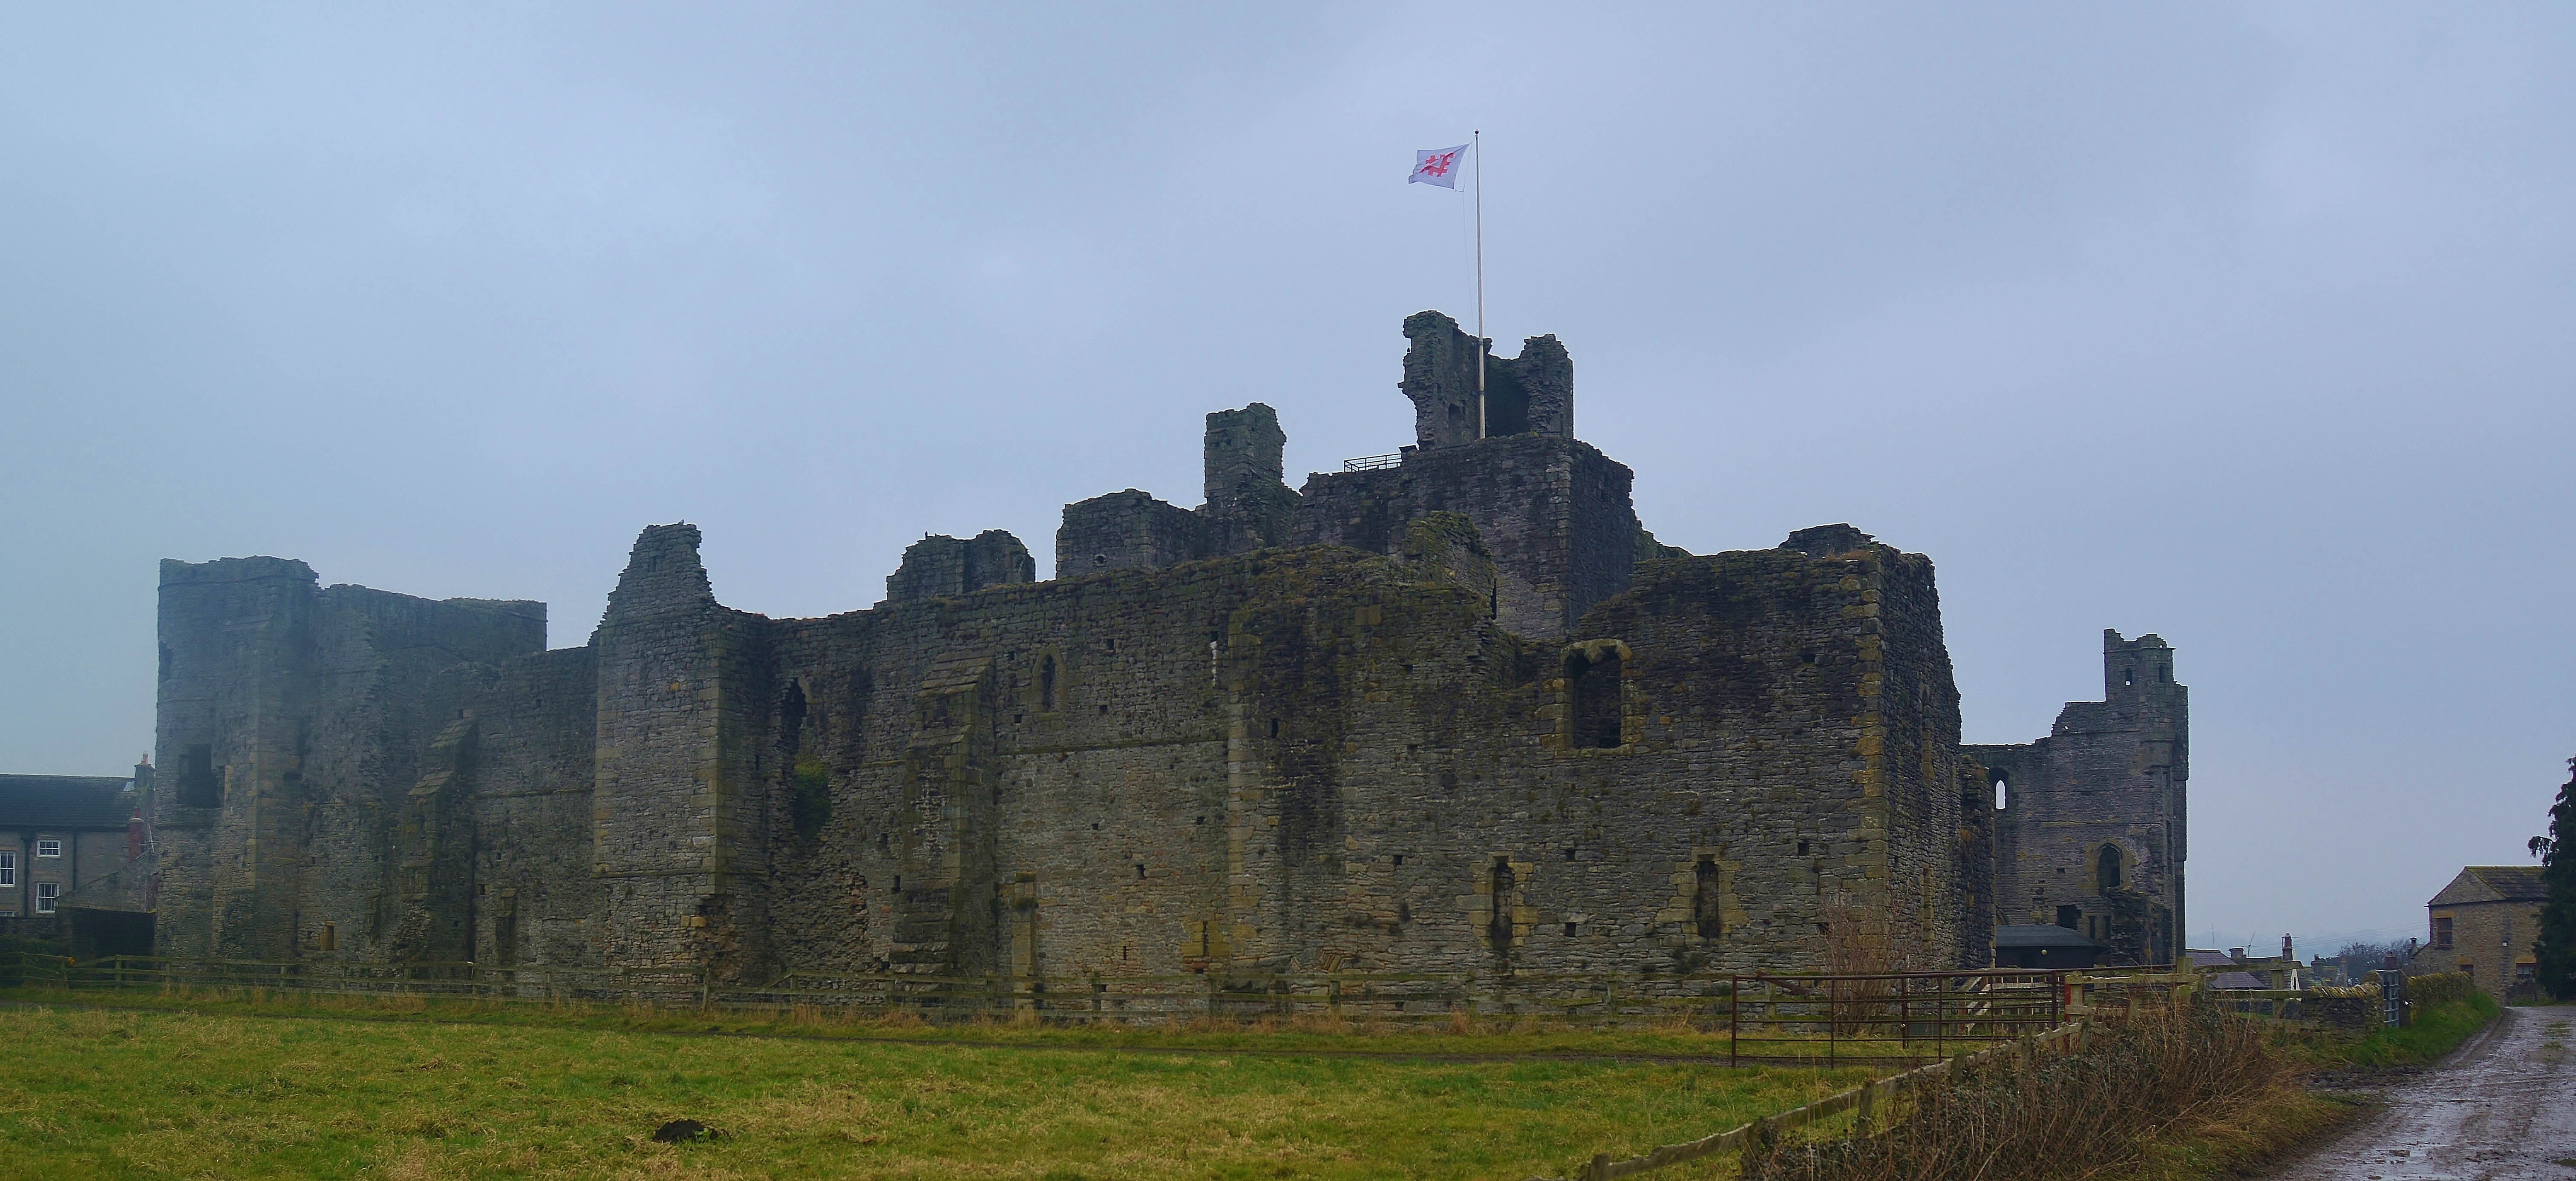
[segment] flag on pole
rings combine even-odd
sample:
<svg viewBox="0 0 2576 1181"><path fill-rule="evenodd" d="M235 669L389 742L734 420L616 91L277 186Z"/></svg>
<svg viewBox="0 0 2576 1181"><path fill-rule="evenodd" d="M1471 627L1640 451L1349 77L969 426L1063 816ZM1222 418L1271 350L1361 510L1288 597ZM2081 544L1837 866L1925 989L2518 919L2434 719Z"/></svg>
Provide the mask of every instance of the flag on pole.
<svg viewBox="0 0 2576 1181"><path fill-rule="evenodd" d="M1446 149L1417 151L1417 163L1407 183L1422 183L1455 189L1459 161L1470 145L1460 145Z"/></svg>

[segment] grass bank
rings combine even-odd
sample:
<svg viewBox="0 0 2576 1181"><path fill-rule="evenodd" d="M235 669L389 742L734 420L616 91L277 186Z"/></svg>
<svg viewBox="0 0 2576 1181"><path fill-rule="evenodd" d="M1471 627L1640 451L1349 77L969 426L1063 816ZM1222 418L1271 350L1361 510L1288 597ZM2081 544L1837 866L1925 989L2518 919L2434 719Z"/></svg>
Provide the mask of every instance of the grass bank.
<svg viewBox="0 0 2576 1181"><path fill-rule="evenodd" d="M25 989L0 990L0 1002L250 1016L288 1016L648 1033L680 1033L1058 1048L1327 1053L1403 1057L1533 1056L1725 1060L1732 1045L1725 1024L1669 1020L1629 1027L1572 1024L1536 1016L1476 1017L1461 1013L1431 1023L1346 1021L1315 1014L1289 1019L1225 1019L1146 1025L1117 1022L1072 1025L985 1019L933 1024L904 1013L882 1018L802 1005L788 1010L700 1010L579 1002L500 1001L403 995L332 994L298 990L169 987L69 992ZM1845 1040L1840 1048L1848 1052L1935 1057L1963 1046ZM1788 1039L1774 1035L1757 1047L1761 1054L1828 1053L1825 1038Z"/></svg>
<svg viewBox="0 0 2576 1181"><path fill-rule="evenodd" d="M2319 1065L2382 1068L2421 1065L2439 1060L2496 1019L2501 1010L2496 1001L2484 994L2472 992L2464 996L2415 1006L2411 1025L2383 1030L2349 1043L2325 1045L2315 1057Z"/></svg>
<svg viewBox="0 0 2576 1181"><path fill-rule="evenodd" d="M102 1177L649 1177L687 1173L730 1178L1206 1178L1521 1177L1597 1151L1624 1153L1742 1123L1857 1083L1867 1072L1545 1060L1442 1062L1279 1055L1108 1053L1041 1045L996 1047L804 1038L719 1038L573 1026L24 1007L0 1010L0 1037L19 1052L0 1056L0 1157L25 1176ZM664 1121L694 1118L726 1134L710 1143L657 1144L648 1137Z"/></svg>

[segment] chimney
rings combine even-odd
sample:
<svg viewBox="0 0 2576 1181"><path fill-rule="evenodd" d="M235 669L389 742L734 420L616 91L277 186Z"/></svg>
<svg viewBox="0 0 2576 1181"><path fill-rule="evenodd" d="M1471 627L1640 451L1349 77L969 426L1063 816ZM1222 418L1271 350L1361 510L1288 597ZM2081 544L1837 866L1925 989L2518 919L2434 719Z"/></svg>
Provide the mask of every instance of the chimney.
<svg viewBox="0 0 2576 1181"><path fill-rule="evenodd" d="M2286 933L2282 940L2281 956L2285 959L2295 959L2292 936Z"/></svg>
<svg viewBox="0 0 2576 1181"><path fill-rule="evenodd" d="M2241 947L2228 948L2228 953L2232 962L2240 964L2245 963L2245 948Z"/></svg>

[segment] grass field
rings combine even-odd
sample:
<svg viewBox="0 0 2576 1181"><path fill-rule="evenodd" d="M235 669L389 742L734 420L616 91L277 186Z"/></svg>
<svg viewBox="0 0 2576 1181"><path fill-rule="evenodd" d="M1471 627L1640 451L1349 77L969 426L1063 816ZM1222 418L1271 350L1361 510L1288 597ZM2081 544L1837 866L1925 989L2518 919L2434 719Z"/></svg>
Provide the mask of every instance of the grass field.
<svg viewBox="0 0 2576 1181"><path fill-rule="evenodd" d="M618 1016L515 1014L459 1023L416 1008L278 1016L212 1002L189 1012L34 1006L0 1009L0 1157L14 1175L58 1177L567 1177L1214 1178L1507 1177L1562 1171L1598 1150L1620 1155L1726 1128L1854 1084L1871 1072L1541 1059L1331 1056L1339 1049L1472 1055L1571 1049L1566 1039L1695 1036L1474 1033L1370 1036L1316 1031L1091 1032L1095 1046L1005 1026L964 1032L1002 1045L959 1045L959 1035L870 1028L870 1038L748 1036L608 1027ZM711 1143L655 1144L649 1133L677 1118L696 1119L725 1133ZM629 1024L683 1020L636 1014Z"/></svg>

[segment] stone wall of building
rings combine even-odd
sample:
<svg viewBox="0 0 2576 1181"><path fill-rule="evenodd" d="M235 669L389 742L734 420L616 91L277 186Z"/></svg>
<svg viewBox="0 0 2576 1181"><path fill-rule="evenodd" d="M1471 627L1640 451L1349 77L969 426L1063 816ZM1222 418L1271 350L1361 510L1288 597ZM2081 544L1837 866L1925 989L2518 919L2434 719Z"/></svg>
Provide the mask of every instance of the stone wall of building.
<svg viewBox="0 0 2576 1181"><path fill-rule="evenodd" d="M447 668L543 650L544 604L457 599L433 601L346 585L323 589L305 564L269 557L162 565L157 761L178 774L160 777L148 810L162 894L157 939L174 953L280 959L316 952L325 939L316 914L364 915L389 891L395 819L420 778L432 736L445 722L425 716L426 686Z"/></svg>
<svg viewBox="0 0 2576 1181"><path fill-rule="evenodd" d="M1122 569L1161 569L1200 557L1206 550L1201 519L1193 513L1133 488L1099 496L1066 506L1056 540L1056 577L1065 577Z"/></svg>
<svg viewBox="0 0 2576 1181"><path fill-rule="evenodd" d="M2028 744L1968 747L1967 755L1981 763L2006 802L1996 815L1996 898L2000 921L2068 925L2108 945L2108 963L2172 963L2182 950L2187 846L2188 690L2173 679L2173 648L2154 634L2129 641L2106 629L2104 636L2105 701L2068 703L2047 737Z"/></svg>
<svg viewBox="0 0 2576 1181"><path fill-rule="evenodd" d="M1497 566L1497 590L1491 609L1503 626L1523 636L1563 639L1587 610L1626 589L1641 532L1630 500L1631 470L1577 439L1526 434L1471 441L1435 450L1415 449L1396 468L1311 474L1300 493L1295 537L1303 543L1339 544L1379 554L1401 553L1409 522L1436 512L1456 512L1471 521Z"/></svg>

